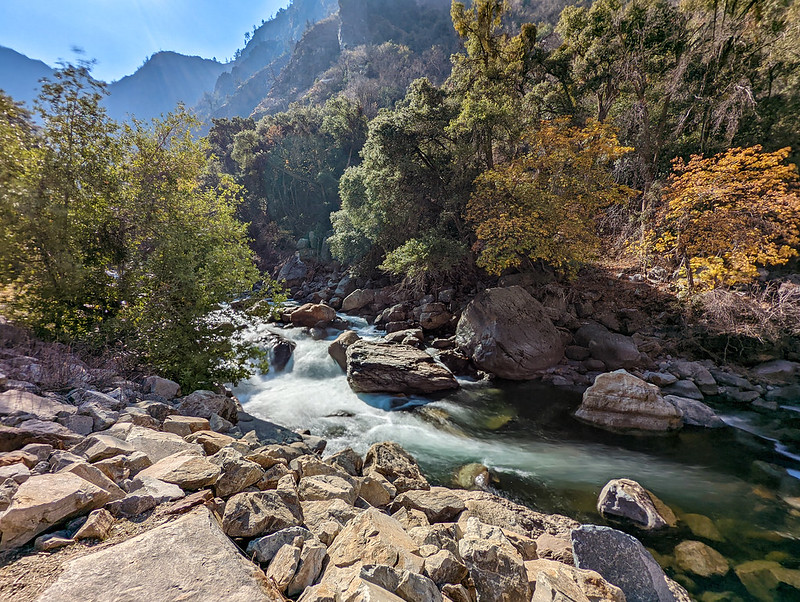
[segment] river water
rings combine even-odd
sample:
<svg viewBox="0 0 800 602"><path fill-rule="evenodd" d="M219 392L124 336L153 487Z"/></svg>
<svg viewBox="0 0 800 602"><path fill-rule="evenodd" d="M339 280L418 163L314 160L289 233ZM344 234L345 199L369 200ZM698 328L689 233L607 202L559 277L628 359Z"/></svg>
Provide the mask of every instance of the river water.
<svg viewBox="0 0 800 602"><path fill-rule="evenodd" d="M730 427L716 430L687 428L674 435L641 437L609 433L578 422L570 415L580 402L580 392L536 383L479 383L461 380L461 390L438 398L354 394L343 372L327 353L329 340L315 341L301 329L280 329L273 325L258 324L247 335L259 340L268 329L298 343L292 359L284 371L260 375L238 385L234 391L248 412L295 430L307 429L328 441L326 454L349 446L363 455L372 443L393 439L414 455L431 482L452 486L454 470L470 462L486 464L495 479L493 486L500 494L544 512L558 512L584 522L607 524L595 510L598 493L608 480L622 477L635 479L666 502L679 516L700 515L710 518L717 531L710 540L692 533L683 521L681 527L652 535L620 526L645 542L671 575L686 586L694 596L702 597L710 592L732 592L743 599L751 599L732 570L724 577L705 578L686 574L673 564L672 548L683 539L700 539L722 553L734 566L749 560L772 559L791 569L800 568L800 456L795 452L800 423L800 413L787 411L782 419L767 418L756 413L715 408ZM379 335L363 320L346 317L363 338ZM800 590L778 589L780 599L800 600Z"/></svg>

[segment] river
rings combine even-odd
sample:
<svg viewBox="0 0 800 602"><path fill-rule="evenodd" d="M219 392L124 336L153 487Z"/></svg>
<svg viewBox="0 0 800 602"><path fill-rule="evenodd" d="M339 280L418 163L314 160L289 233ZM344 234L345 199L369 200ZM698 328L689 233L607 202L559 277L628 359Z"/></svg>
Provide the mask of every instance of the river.
<svg viewBox="0 0 800 602"><path fill-rule="evenodd" d="M698 597L704 592L733 592L748 600L748 595L732 569L726 577L704 578L682 574L670 557L673 547L683 539L702 539L727 557L733 566L749 560L776 559L785 567L800 569L800 459L791 440L798 427L751 412L715 408L730 427L718 430L687 428L674 435L642 437L609 433L578 422L570 415L580 402L580 392L536 383L485 383L460 379L460 391L436 398L353 394L341 369L326 352L330 339L315 341L301 328L281 329L273 325L258 324L247 335L259 339L268 329L298 343L292 359L284 371L255 376L234 389L247 411L295 430L307 429L328 441L326 454L349 446L363 455L372 443L393 439L413 454L431 481L450 486L456 468L475 461L487 466L496 480L492 485L499 493L541 511L562 513L583 522L606 524L595 509L598 494L607 480L624 477L634 479L655 493L680 516L702 515L711 519L722 540L711 541L697 537L685 526L651 535L626 528L653 550L668 572ZM375 337L379 334L363 320L344 316L362 337Z"/></svg>

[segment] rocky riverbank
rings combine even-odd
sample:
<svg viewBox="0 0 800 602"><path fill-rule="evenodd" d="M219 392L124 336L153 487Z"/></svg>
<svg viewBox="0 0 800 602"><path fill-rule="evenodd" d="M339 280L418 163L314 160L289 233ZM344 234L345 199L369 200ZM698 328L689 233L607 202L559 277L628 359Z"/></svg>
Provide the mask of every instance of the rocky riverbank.
<svg viewBox="0 0 800 602"><path fill-rule="evenodd" d="M413 458L395 443L375 443L363 458L348 448L325 457L325 440L292 432L244 413L234 397L205 390L181 397L178 384L153 376L136 383L105 373L106 386L92 389L92 375L76 362L71 371L78 387L63 395L19 379L21 365L31 372L36 360L5 349L2 366L13 374L4 378L0 398L1 435L0 483L0 593L4 600L185 600L422 601L687 600L684 590L667 578L638 540L610 528L582 525L564 516L542 514L485 491L454 490L430 485Z"/></svg>

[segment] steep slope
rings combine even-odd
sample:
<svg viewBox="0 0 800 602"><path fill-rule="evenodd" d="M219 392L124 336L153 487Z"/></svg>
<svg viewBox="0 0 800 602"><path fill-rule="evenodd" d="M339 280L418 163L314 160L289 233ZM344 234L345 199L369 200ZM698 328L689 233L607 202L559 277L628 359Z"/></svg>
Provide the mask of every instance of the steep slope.
<svg viewBox="0 0 800 602"><path fill-rule="evenodd" d="M0 89L18 101L25 102L30 105L38 93L39 88L38 79L52 76L53 69L41 61L35 60L11 49L0 46Z"/></svg>
<svg viewBox="0 0 800 602"><path fill-rule="evenodd" d="M179 101L191 107L199 103L206 92L212 90L217 79L228 67L219 62L195 56L187 56L172 52L159 52L151 57L135 73L109 85L110 96L105 99L105 105L112 118L123 120L129 115L133 115L140 119L148 119L173 110Z"/></svg>

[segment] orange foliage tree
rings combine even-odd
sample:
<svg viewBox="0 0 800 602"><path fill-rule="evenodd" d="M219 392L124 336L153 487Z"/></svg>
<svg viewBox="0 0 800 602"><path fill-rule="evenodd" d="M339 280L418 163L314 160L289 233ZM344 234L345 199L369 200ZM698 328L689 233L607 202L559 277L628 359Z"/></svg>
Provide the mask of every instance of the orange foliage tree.
<svg viewBox="0 0 800 602"><path fill-rule="evenodd" d="M610 164L632 149L621 146L611 126L592 120L583 128L570 126L567 119L541 123L539 128L526 137L529 152L507 164L484 172L475 180L475 188L467 207L467 217L474 226L477 237L478 265L495 274L530 260L542 260L555 267L568 270L595 253L598 245L596 218L609 205L628 200L636 191L616 183L609 169Z"/></svg>
<svg viewBox="0 0 800 602"><path fill-rule="evenodd" d="M800 241L800 195L798 191L798 174L796 166L785 162L791 149L786 148L773 152L764 152L760 145L747 148L734 148L709 158L693 155L688 163L678 158L673 163L673 172L662 197L665 202L650 238L654 251L674 257L689 288L713 288L751 282L758 278L758 266L781 265L797 255Z"/></svg>

